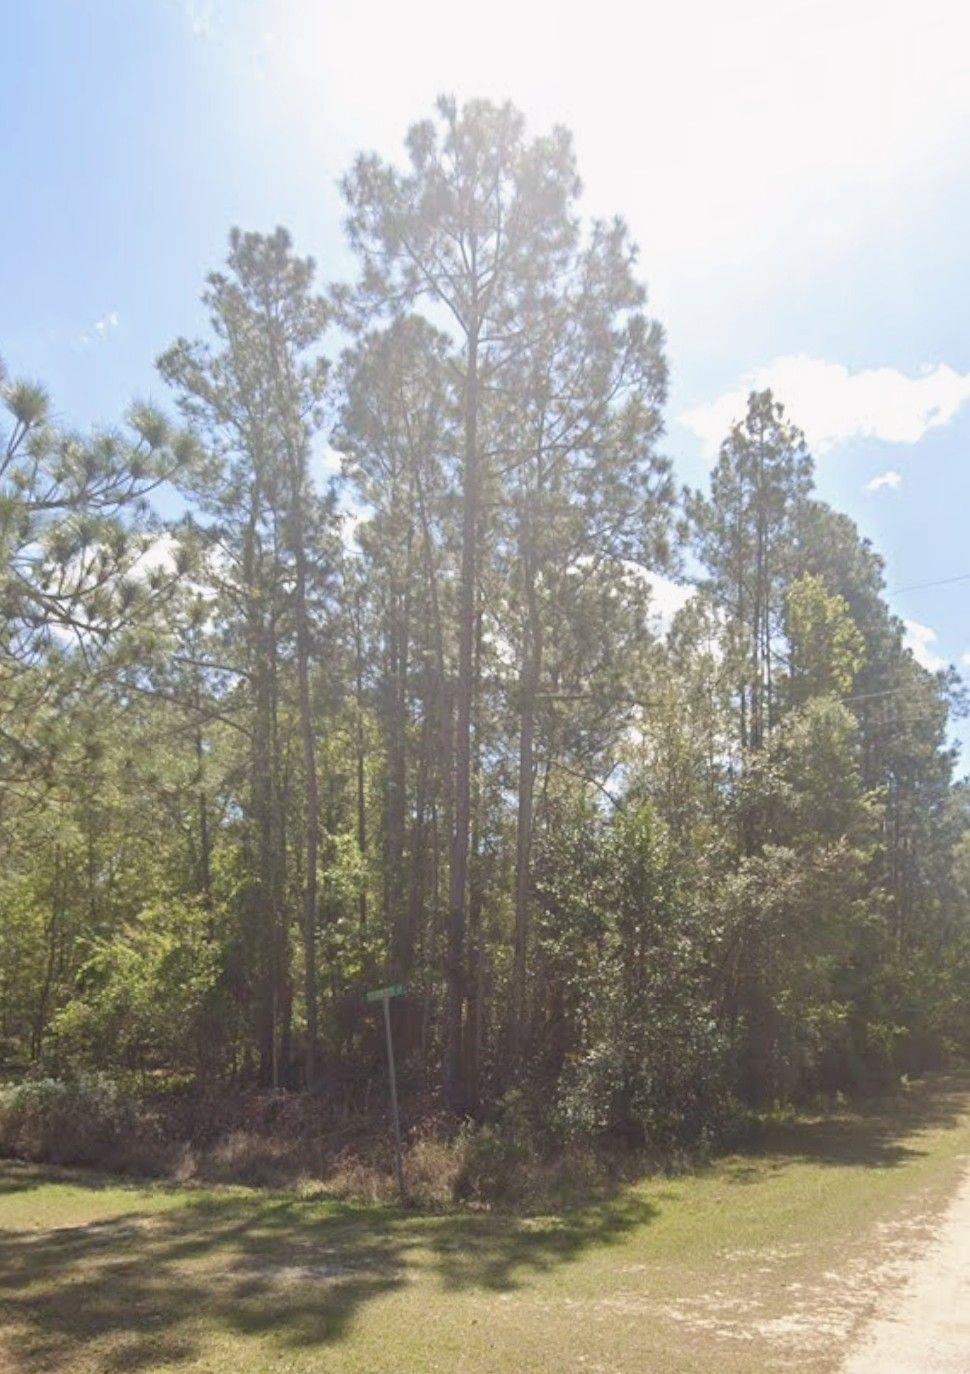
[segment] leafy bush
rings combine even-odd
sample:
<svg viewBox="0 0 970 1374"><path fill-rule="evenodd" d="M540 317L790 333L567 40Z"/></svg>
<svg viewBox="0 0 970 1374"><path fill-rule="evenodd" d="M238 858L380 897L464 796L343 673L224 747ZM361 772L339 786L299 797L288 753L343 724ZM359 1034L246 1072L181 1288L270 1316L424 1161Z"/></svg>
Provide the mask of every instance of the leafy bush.
<svg viewBox="0 0 970 1374"><path fill-rule="evenodd" d="M574 1143L611 1139L664 1155L717 1143L735 1115L727 1039L719 1028L705 980L710 935L697 903L680 879L668 835L648 802L606 822L589 822L547 836L538 856L539 898L546 910L539 922L539 936L569 1008L571 1039L557 1071L558 1089L552 1123L558 1135Z"/></svg>
<svg viewBox="0 0 970 1374"><path fill-rule="evenodd" d="M111 1079L95 1073L69 1081L52 1078L32 1080L0 1088L0 1153L39 1162L117 1166L131 1161L135 1142L146 1138L146 1125L134 1100L123 1093Z"/></svg>
<svg viewBox="0 0 970 1374"><path fill-rule="evenodd" d="M724 1065L723 1043L711 1023L688 1027L661 1021L651 1024L645 1020L626 1025L612 1018L613 1035L609 1034L610 1018L604 1018L604 1031L582 1056L570 1062L564 1069L559 1088L558 1117L568 1139L611 1137L647 1147L653 1154L667 1157L688 1149L706 1152L721 1143L733 1128L738 1106L729 1088ZM666 1038L665 1030L677 1039Z"/></svg>
<svg viewBox="0 0 970 1374"><path fill-rule="evenodd" d="M461 1162L455 1186L457 1200L483 1203L510 1201L510 1195L515 1192L514 1181L523 1153L520 1145L511 1134L494 1125L473 1126L469 1124L462 1128L457 1144Z"/></svg>
<svg viewBox="0 0 970 1374"><path fill-rule="evenodd" d="M62 1062L95 1070L111 1065L142 1071L183 1067L201 1073L218 1037L218 1022L213 1004L219 977L219 948L207 933L212 915L192 902L170 902L144 908L128 927L93 945L78 975L75 995L53 1017L48 1058L59 1067Z"/></svg>

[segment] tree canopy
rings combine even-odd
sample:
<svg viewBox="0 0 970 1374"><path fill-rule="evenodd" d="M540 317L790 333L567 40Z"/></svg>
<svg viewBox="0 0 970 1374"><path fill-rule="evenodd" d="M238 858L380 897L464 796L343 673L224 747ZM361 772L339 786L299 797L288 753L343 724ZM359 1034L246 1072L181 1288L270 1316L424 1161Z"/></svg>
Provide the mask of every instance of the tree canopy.
<svg viewBox="0 0 970 1374"><path fill-rule="evenodd" d="M623 220L584 222L572 140L562 128L534 138L512 106L444 100L408 133L402 166L361 155L343 182L355 280L330 284L285 232L231 232L227 261L206 283L207 336L176 341L158 360L172 415L136 406L120 425L85 437L58 427L43 389L2 376L7 435L0 452L0 905L0 1072L97 1068L215 1083L354 1094L379 1072L380 1043L362 995L388 979L406 984L399 1022L405 1093L432 1095L459 1113L487 1113L515 1093L563 1130L680 1144L714 1137L735 1109L856 1085L942 1061L969 1046L968 805L947 732L963 701L955 674L920 667L886 601L881 560L848 519L818 499L808 445L780 397L756 392L722 444L707 491L679 493L664 442L665 348ZM652 591L656 574L680 576L690 592L669 627L658 625Z"/></svg>

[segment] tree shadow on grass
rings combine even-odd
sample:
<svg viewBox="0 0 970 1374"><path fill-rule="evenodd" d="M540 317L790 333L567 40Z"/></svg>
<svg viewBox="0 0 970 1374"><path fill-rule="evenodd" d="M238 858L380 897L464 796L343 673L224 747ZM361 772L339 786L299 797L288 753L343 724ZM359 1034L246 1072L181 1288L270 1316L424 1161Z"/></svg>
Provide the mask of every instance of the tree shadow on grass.
<svg viewBox="0 0 970 1374"><path fill-rule="evenodd" d="M44 1186L58 1184L88 1192L142 1192L147 1186L157 1191L184 1192L184 1187L174 1182L130 1174L106 1173L97 1168L81 1165L62 1165L34 1162L0 1156L0 1195L29 1191Z"/></svg>
<svg viewBox="0 0 970 1374"><path fill-rule="evenodd" d="M270 1354L301 1349L323 1352L348 1338L359 1315L370 1304L418 1280L440 1292L508 1292L649 1225L659 1201L629 1189L555 1216L523 1218L490 1214L430 1215L309 1201L278 1194L191 1192L138 1203L143 1194L132 1184L133 1209L109 1219L35 1231L0 1231L0 1328L7 1343L5 1368L24 1374L87 1368L130 1371L182 1364L208 1353L230 1367L236 1352L221 1345L251 1338ZM954 1076L826 1117L771 1126L753 1155L718 1166L740 1183L797 1161L864 1167L893 1167L921 1153L919 1132L953 1125L966 1110L970 1077ZM46 1171L7 1173L16 1188L40 1186ZM412 1320L421 1321L422 1302L416 1297ZM108 1186L91 1176L90 1187Z"/></svg>
<svg viewBox="0 0 970 1374"><path fill-rule="evenodd" d="M793 1162L868 1168L893 1168L926 1154L918 1139L923 1132L954 1127L967 1112L970 1099L970 1074L958 1073L920 1081L891 1094L855 1101L850 1105L814 1118L805 1116L786 1122L773 1122L763 1127L752 1150L759 1162L732 1161L724 1166L726 1176L738 1182L751 1182L763 1177L766 1162L770 1168L781 1168Z"/></svg>
<svg viewBox="0 0 970 1374"><path fill-rule="evenodd" d="M9 1367L25 1374L48 1370L68 1371L82 1360L100 1369L137 1370L187 1362L221 1339L252 1336L280 1349L324 1347L344 1340L363 1307L421 1277L448 1290L510 1290L534 1275L577 1260L590 1248L609 1244L651 1219L651 1205L629 1194L560 1217L525 1220L488 1216L424 1216L388 1210L314 1204L279 1196L221 1197L207 1194L161 1212L142 1211L85 1225L31 1232L0 1231L0 1327L10 1334Z"/></svg>
<svg viewBox="0 0 970 1374"><path fill-rule="evenodd" d="M589 1250L616 1244L632 1232L647 1225L659 1212L655 1205L629 1189L594 1206L553 1216L518 1219L487 1214L443 1219L432 1240L436 1272L446 1289L480 1288L506 1292L521 1286L529 1277L578 1260Z"/></svg>
<svg viewBox="0 0 970 1374"><path fill-rule="evenodd" d="M38 1178L22 1177L16 1175L0 1178L0 1197L29 1192L39 1187L41 1182Z"/></svg>
<svg viewBox="0 0 970 1374"><path fill-rule="evenodd" d="M385 1228L369 1234L359 1223L347 1256L334 1257L320 1247L325 1228L301 1225L293 1203L231 1200L221 1207L189 1205L160 1214L140 1213L87 1225L30 1233L0 1232L0 1310L5 1328L12 1332L11 1368L24 1371L67 1370L83 1355L104 1369L137 1370L196 1357L212 1333L265 1334L288 1346L339 1340L357 1308L402 1283L402 1248ZM277 1223L280 1211L293 1211L293 1231L288 1235Z"/></svg>

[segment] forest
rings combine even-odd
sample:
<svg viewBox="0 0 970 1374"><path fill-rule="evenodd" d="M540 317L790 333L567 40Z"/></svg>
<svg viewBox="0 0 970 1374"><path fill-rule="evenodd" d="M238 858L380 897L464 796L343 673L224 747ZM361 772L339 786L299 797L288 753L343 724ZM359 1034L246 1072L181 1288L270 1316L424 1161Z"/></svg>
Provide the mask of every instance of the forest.
<svg viewBox="0 0 970 1374"><path fill-rule="evenodd" d="M559 1137L687 1147L719 1140L739 1113L875 1086L958 1060L970 1047L970 801L953 742L964 694L956 671L928 672L905 645L878 552L815 492L812 456L784 397L757 391L723 441L705 490L683 489L665 444L666 348L624 220L587 221L572 140L563 128L534 136L511 105L445 100L408 131L400 164L361 154L341 182L355 278L333 283L286 231L230 233L226 258L201 285L209 328L169 344L144 387L165 399L75 433L41 385L4 372L0 475L0 1079L11 1083L105 1075L137 1092L316 1094L323 1102L372 1103L384 1090L383 1029L365 992L400 981L394 1028L406 1120L425 1103L459 1121L525 1114ZM680 586L676 613L659 614L657 587Z"/></svg>

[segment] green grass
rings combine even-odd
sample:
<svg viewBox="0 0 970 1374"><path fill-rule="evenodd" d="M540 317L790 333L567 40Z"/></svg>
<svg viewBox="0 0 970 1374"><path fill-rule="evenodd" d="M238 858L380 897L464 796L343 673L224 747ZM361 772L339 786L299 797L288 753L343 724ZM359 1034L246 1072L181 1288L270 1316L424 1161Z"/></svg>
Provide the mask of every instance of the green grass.
<svg viewBox="0 0 970 1374"><path fill-rule="evenodd" d="M354 1371L696 1370L832 1370L877 1295L893 1282L893 1266L945 1204L970 1151L970 1079L948 1078L925 1084L875 1108L775 1127L760 1148L683 1177L650 1179L596 1205L555 1216L523 1219L481 1214L427 1216L240 1189L189 1189L145 1185L8 1163L0 1166L0 1368L22 1374L50 1371Z"/></svg>

